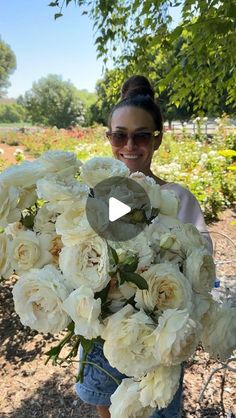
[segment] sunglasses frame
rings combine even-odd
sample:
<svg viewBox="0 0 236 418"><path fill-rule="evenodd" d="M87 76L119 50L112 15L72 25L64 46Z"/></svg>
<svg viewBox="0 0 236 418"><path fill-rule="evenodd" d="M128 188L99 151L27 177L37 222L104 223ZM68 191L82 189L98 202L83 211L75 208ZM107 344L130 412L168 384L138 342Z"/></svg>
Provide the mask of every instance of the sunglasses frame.
<svg viewBox="0 0 236 418"><path fill-rule="evenodd" d="M119 133L124 134L124 138L120 140L120 145L114 143L116 142L112 140L112 134L113 134L117 132L114 132L107 131L106 133L106 137L107 137L112 146L116 147L120 147L125 145L126 144L127 144L128 139L131 138L137 146L140 143L138 142L142 142L142 138L141 135L139 134L148 134L151 136L145 140L146 139L143 139L143 143L146 144L150 141L151 137L157 138L159 136L160 132L157 130L156 131L150 132L135 132L131 134L124 132L121 131L117 133ZM140 135L140 136L139 140L135 139L135 134Z"/></svg>

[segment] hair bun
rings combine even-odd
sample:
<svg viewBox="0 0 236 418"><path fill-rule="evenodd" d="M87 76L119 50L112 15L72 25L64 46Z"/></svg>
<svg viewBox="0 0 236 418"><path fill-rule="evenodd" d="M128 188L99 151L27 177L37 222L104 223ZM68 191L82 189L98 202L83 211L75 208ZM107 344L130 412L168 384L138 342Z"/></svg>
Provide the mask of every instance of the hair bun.
<svg viewBox="0 0 236 418"><path fill-rule="evenodd" d="M122 86L121 93L121 99L124 99L132 97L139 95L147 95L151 97L154 101L154 91L149 81L146 77L140 75L136 75L127 79Z"/></svg>

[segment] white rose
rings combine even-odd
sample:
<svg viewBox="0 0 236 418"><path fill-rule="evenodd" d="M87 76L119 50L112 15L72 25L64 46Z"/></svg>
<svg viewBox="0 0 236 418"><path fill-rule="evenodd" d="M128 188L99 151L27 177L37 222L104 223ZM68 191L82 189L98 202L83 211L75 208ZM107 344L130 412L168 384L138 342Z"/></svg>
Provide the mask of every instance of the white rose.
<svg viewBox="0 0 236 418"><path fill-rule="evenodd" d="M53 210L49 209L48 204L44 204L38 211L34 219L34 231L46 234L51 234L55 233L56 230L55 225L58 214L55 210Z"/></svg>
<svg viewBox="0 0 236 418"><path fill-rule="evenodd" d="M81 170L81 179L88 185L93 188L100 182L111 177L118 176L123 177L127 177L129 174L129 170L124 163L120 161L113 158L105 157L94 157L82 165Z"/></svg>
<svg viewBox="0 0 236 418"><path fill-rule="evenodd" d="M67 290L61 281L61 274L53 267L48 265L40 269L33 269L21 276L13 288L13 297L16 312L19 316L22 324L38 331L38 332L51 333L57 333L63 330L69 323L70 319L62 308L62 303L68 296L68 292Z"/></svg>
<svg viewBox="0 0 236 418"><path fill-rule="evenodd" d="M152 265L148 270L142 273L142 277L145 279L148 285L148 290L143 290L137 289L135 299L139 308L141 307L150 311L162 311L168 309L191 309L192 291L190 284L184 275L180 272L178 267L169 263L162 263L160 264Z"/></svg>
<svg viewBox="0 0 236 418"><path fill-rule="evenodd" d="M10 236L14 238L18 233L26 230L25 226L20 222L16 222L9 224L5 229L5 233Z"/></svg>
<svg viewBox="0 0 236 418"><path fill-rule="evenodd" d="M10 267L8 245L9 245L9 241L7 236L6 233L2 232L4 233L0 233L0 277L7 278L13 273L13 272Z"/></svg>
<svg viewBox="0 0 236 418"><path fill-rule="evenodd" d="M166 233L162 235L161 234L160 245L160 251L159 256L157 260L159 262L163 262L168 261L174 264L182 264L184 258L185 258L182 250L181 249L181 243L180 243L175 235L171 233Z"/></svg>
<svg viewBox="0 0 236 418"><path fill-rule="evenodd" d="M19 202L17 206L19 209L23 210L27 208L29 208L35 204L38 198L37 195L35 186L33 184L33 186L26 188L22 188L24 187L19 188Z"/></svg>
<svg viewBox="0 0 236 418"><path fill-rule="evenodd" d="M25 161L18 165L14 165L4 170L0 175L0 183L7 187L13 186L18 187L29 188L37 183L35 182L44 175L44 171L42 166L38 160L35 160L31 162Z"/></svg>
<svg viewBox="0 0 236 418"><path fill-rule="evenodd" d="M40 156L38 160L40 164L43 168L45 175L49 175L47 174L50 173L56 174L57 177L67 178L72 177L77 173L82 163L77 158L75 153L66 151L58 150L51 150L46 152Z"/></svg>
<svg viewBox="0 0 236 418"><path fill-rule="evenodd" d="M199 329L196 323L191 319L187 310L167 309L159 318L159 323L154 332L156 336L156 343L154 353L158 364L169 366L179 364L188 358L194 351L198 342L198 336L197 336Z"/></svg>
<svg viewBox="0 0 236 418"><path fill-rule="evenodd" d="M88 196L89 192L88 186L73 179L66 180L64 179L59 179L55 177L45 178L38 180L37 185L37 191L39 198L43 199L49 202L48 207L51 210L58 211L56 212L61 213L72 206L72 204L78 201L85 201Z"/></svg>
<svg viewBox="0 0 236 418"><path fill-rule="evenodd" d="M138 377L143 374L157 364L153 354L155 342L155 336L153 332L156 326L152 320L141 310L137 313L131 305L127 305L119 311L108 318L102 337L105 341L103 349L105 357L107 358L112 367L116 367L120 372L130 376Z"/></svg>
<svg viewBox="0 0 236 418"><path fill-rule="evenodd" d="M59 265L59 257L63 247L63 246L60 235L52 234L50 237L49 247L49 251L52 257L51 262L51 264L54 264L58 269Z"/></svg>
<svg viewBox="0 0 236 418"><path fill-rule="evenodd" d="M183 224L179 222L179 225L172 226L171 231L177 238L180 243L181 243L181 247L185 254L190 254L193 249L196 248L203 247L207 248L207 243L195 226L191 224Z"/></svg>
<svg viewBox="0 0 236 418"><path fill-rule="evenodd" d="M211 291L214 285L216 274L215 266L213 258L209 252L204 248L194 248L191 253L187 258L184 265L184 273L191 283L194 290L199 293L204 294Z"/></svg>
<svg viewBox="0 0 236 418"><path fill-rule="evenodd" d="M164 228L166 228L166 232L172 232L172 228L175 235L175 227L178 227L182 225L182 224L178 219L168 215L166 215L159 213L159 215L157 217L153 219L153 223L159 225L160 229L162 229L164 232Z"/></svg>
<svg viewBox="0 0 236 418"><path fill-rule="evenodd" d="M60 268L63 272L68 286L74 289L84 285L90 288L95 292L102 290L108 283L110 279L108 274L109 268L109 260L106 241L93 233L85 240L72 247L64 247L59 257L59 262Z"/></svg>
<svg viewBox="0 0 236 418"><path fill-rule="evenodd" d="M148 406L144 408L141 403L139 399L139 383L135 381L130 378L125 378L127 379L123 379L121 383L111 397L111 405L109 409L112 418L149 418L154 410Z"/></svg>
<svg viewBox="0 0 236 418"><path fill-rule="evenodd" d="M19 209L17 207L19 200L19 191L17 188L13 187L3 187L0 183L0 227L2 228L6 227L9 223L11 223L19 221L21 217L21 213Z"/></svg>
<svg viewBox="0 0 236 418"><path fill-rule="evenodd" d="M28 231L19 231L9 245L9 250L11 266L15 269L17 274L20 274L32 268L40 268L47 264L51 263L52 257L49 251L51 241L49 235L36 235L36 233L32 231L26 230Z"/></svg>
<svg viewBox="0 0 236 418"><path fill-rule="evenodd" d="M179 202L175 194L172 190L162 190L161 188L161 200L159 208L160 208L160 212L161 214L171 216L175 218L177 217L179 206Z"/></svg>
<svg viewBox="0 0 236 418"><path fill-rule="evenodd" d="M162 409L167 407L173 399L179 385L181 372L181 366L180 365L176 366L167 367L163 366L160 366L149 372L141 380L139 384L140 392L140 401L143 407L150 406L154 408Z"/></svg>
<svg viewBox="0 0 236 418"><path fill-rule="evenodd" d="M135 172L130 175L130 178L135 181L144 189L148 196L150 201L151 206L154 208L160 208L161 202L161 190L160 185L156 183L154 179L148 176L145 176L143 173L139 172Z"/></svg>
<svg viewBox="0 0 236 418"><path fill-rule="evenodd" d="M212 301L210 308L204 317L202 322L203 326L203 330L201 335L201 339L204 349L211 355L216 358L219 357L221 361L224 361L230 357L232 353L236 348L236 308L232 306L227 302L220 304L214 301Z"/></svg>
<svg viewBox="0 0 236 418"><path fill-rule="evenodd" d="M81 335L88 339L96 338L101 334L103 327L99 320L99 318L101 311L101 299L94 299L94 295L93 291L89 288L85 286L81 286L81 287L73 291L69 296L63 303L63 308L73 320L75 324L75 328L74 330L75 334Z"/></svg>
<svg viewBox="0 0 236 418"><path fill-rule="evenodd" d="M63 244L67 246L72 246L77 244L82 241L87 239L94 232L89 223L85 211L85 205L83 201L81 202L76 202L76 205L66 210L63 214L59 215L56 221L56 228L57 234L61 235ZM94 206L93 215L94 219L94 223L101 231L107 227L109 223L108 217L106 216L107 210L106 204L102 200L91 198L91 202L90 209Z"/></svg>

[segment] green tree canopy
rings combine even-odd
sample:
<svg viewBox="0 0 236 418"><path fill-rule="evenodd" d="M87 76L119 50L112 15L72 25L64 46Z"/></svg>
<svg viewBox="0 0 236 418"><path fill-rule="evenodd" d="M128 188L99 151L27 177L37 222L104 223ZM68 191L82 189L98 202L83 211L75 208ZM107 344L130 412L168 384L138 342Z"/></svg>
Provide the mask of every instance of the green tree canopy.
<svg viewBox="0 0 236 418"><path fill-rule="evenodd" d="M84 107L79 97L78 89L69 81L63 81L61 77L57 75L49 75L46 77L41 79L37 82L33 83L32 89L25 93L24 99L21 99L31 119L32 123L41 124L45 126L55 126L59 128L67 128L79 124L83 124L84 118Z"/></svg>
<svg viewBox="0 0 236 418"><path fill-rule="evenodd" d="M176 52L174 59L169 70L162 79L161 86L162 90L171 88L173 92L172 100L177 106L185 104L186 100L193 101L195 110L209 108L213 103L216 108L224 95L226 105L234 106L236 102L236 56L234 52L236 48L236 0L185 0L181 2L177 0L108 0L96 0L92 2L87 0L74 0L93 21L96 37L95 42L99 56L103 56L105 63L110 55L121 69L131 65L135 67L148 65L150 52L153 48L166 59L173 50L173 45L181 36L184 41ZM50 6L57 7L56 18L62 16L64 4L69 5L73 0L58 0L50 2ZM171 25L173 8L181 5L182 9L181 21L174 29ZM152 71L159 71L157 67Z"/></svg>
<svg viewBox="0 0 236 418"><path fill-rule="evenodd" d="M7 87L10 85L9 80L8 82L9 77L16 68L16 59L15 55L11 49L10 46L5 43L0 36L0 97L2 97L6 92Z"/></svg>

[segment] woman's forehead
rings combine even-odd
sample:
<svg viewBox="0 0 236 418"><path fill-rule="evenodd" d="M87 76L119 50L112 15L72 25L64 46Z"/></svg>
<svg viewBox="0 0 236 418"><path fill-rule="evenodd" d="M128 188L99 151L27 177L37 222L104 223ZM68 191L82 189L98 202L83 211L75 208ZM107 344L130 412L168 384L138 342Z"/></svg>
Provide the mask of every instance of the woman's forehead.
<svg viewBox="0 0 236 418"><path fill-rule="evenodd" d="M112 116L111 121L111 125L112 129L117 128L134 129L147 128L151 129L155 129L155 124L152 115L145 110L144 109L132 106L125 106L115 110Z"/></svg>

